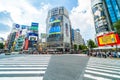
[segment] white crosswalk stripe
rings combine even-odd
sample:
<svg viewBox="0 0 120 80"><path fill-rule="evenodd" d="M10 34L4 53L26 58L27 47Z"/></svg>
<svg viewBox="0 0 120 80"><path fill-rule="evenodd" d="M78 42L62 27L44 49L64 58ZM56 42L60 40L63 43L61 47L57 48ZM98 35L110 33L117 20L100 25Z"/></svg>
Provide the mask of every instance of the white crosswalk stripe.
<svg viewBox="0 0 120 80"><path fill-rule="evenodd" d="M97 58L91 57L89 60L84 73L84 80L120 80L120 60L114 59L110 59L106 58L108 59L101 58Z"/></svg>
<svg viewBox="0 0 120 80"><path fill-rule="evenodd" d="M0 59L0 80L43 80L43 77L47 69L49 61L50 61L51 55L22 55L24 56L14 57L4 58Z"/></svg>

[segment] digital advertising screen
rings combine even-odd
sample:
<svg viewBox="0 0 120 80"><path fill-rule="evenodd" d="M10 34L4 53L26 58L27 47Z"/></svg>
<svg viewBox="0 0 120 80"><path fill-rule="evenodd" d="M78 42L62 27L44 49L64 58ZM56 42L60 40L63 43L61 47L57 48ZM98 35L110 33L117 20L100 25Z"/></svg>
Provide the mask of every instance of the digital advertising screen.
<svg viewBox="0 0 120 80"><path fill-rule="evenodd" d="M29 40L32 41L37 41L38 34L33 33L29 33L28 36L29 36Z"/></svg>
<svg viewBox="0 0 120 80"><path fill-rule="evenodd" d="M62 18L62 16L52 16L49 21L51 23L61 22Z"/></svg>
<svg viewBox="0 0 120 80"><path fill-rule="evenodd" d="M61 31L61 30L60 26L53 26L55 27L51 27L49 31L49 34L54 34L62 32Z"/></svg>

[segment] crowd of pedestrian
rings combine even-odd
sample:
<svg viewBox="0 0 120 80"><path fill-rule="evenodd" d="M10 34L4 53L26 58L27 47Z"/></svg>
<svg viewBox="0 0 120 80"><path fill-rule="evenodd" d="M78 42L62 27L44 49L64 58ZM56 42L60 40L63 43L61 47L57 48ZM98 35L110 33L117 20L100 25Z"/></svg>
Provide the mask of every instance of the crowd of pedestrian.
<svg viewBox="0 0 120 80"><path fill-rule="evenodd" d="M120 58L120 49L119 51L109 50L105 51L107 50L90 50L92 51L88 51L87 55L89 56L98 57L103 58L101 57L106 58L108 57L113 58Z"/></svg>

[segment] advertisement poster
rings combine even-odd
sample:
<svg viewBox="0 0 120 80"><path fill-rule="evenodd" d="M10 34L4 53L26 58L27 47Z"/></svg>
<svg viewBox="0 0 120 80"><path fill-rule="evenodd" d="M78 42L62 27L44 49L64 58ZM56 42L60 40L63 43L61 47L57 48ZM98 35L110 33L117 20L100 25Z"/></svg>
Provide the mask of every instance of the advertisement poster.
<svg viewBox="0 0 120 80"><path fill-rule="evenodd" d="M119 39L118 34L110 33L106 34L105 34L97 37L98 43L99 46L103 46L110 45L120 44L120 40Z"/></svg>
<svg viewBox="0 0 120 80"><path fill-rule="evenodd" d="M62 16L55 15L57 16L52 16L49 21L50 23L54 23L61 22L62 18Z"/></svg>
<svg viewBox="0 0 120 80"><path fill-rule="evenodd" d="M27 38L25 41L25 48L23 49L28 50L28 48L29 40Z"/></svg>

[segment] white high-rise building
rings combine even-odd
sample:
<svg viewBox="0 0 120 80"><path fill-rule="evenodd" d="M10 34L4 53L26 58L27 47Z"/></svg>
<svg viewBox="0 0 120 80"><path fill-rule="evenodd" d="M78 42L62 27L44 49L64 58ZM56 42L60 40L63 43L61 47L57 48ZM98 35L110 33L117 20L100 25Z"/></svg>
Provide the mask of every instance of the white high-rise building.
<svg viewBox="0 0 120 80"><path fill-rule="evenodd" d="M80 31L81 30L77 29L75 30L74 31L74 39L73 44L82 45L84 45L84 41L81 34L80 35Z"/></svg>

